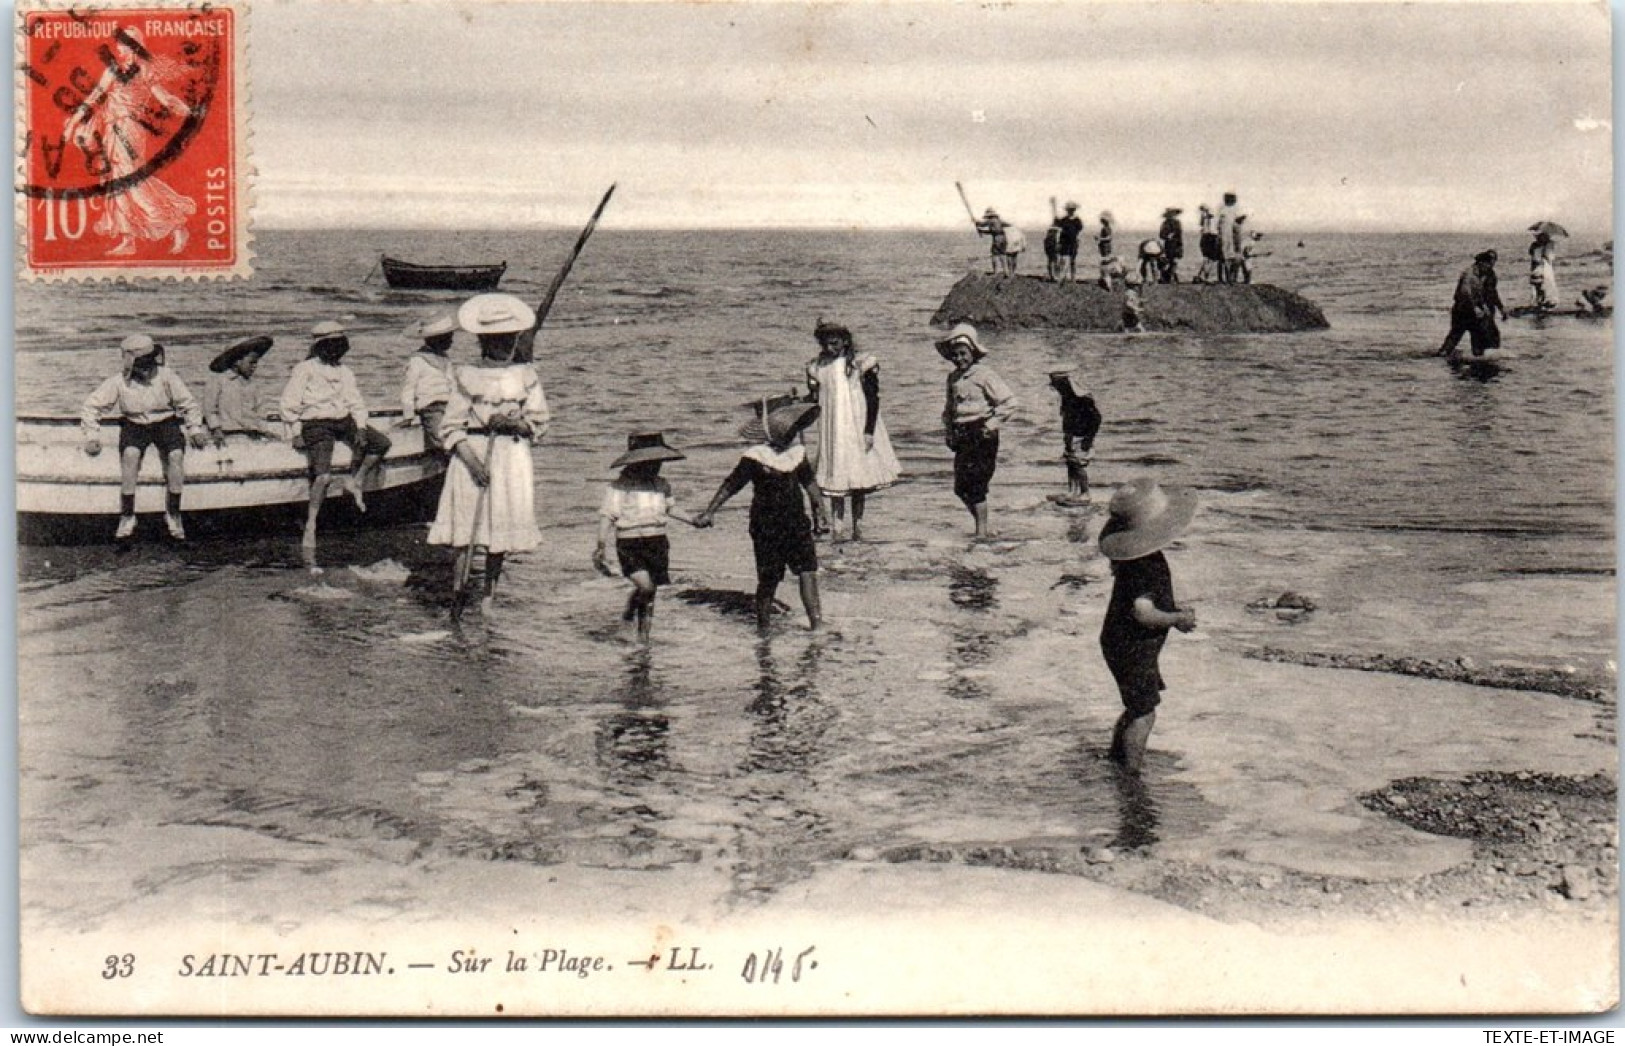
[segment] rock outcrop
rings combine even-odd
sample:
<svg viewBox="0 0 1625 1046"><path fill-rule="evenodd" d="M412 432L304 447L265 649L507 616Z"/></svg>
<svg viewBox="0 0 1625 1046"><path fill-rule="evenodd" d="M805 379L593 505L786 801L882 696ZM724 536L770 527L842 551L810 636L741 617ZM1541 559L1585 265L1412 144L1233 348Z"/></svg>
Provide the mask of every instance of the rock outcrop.
<svg viewBox="0 0 1625 1046"><path fill-rule="evenodd" d="M970 273L954 286L931 319L934 324L945 325L966 321L990 330L1053 328L1100 332L1123 331L1123 293L1107 291L1095 283L1052 283L1040 277L1001 277ZM1185 331L1195 333L1274 333L1326 329L1329 325L1320 307L1293 292L1267 284L1224 285L1183 283L1147 285L1142 292L1142 326L1148 331Z"/></svg>

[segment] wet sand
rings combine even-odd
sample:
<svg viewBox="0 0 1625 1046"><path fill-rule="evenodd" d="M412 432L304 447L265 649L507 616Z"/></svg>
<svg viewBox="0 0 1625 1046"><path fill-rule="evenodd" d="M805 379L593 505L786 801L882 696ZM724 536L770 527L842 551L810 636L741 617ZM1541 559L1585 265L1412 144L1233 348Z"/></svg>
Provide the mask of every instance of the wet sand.
<svg viewBox="0 0 1625 1046"><path fill-rule="evenodd" d="M817 945L823 976L788 994L742 992L739 976L581 980L550 991L523 979L304 985L154 980L141 1005L161 1011L538 1013L785 1012L1413 1012L1588 1011L1613 1005L1617 983L1617 835L1610 816L1615 768L1611 666L1612 579L1584 575L1464 580L1458 592L1405 592L1406 534L1356 548L1341 535L1303 531L1284 543L1239 520L1235 496L1215 495L1171 557L1178 591L1203 615L1197 633L1171 637L1162 664L1170 685L1143 782L1122 782L1101 757L1118 706L1095 643L1110 577L1090 543L1100 515L1049 504L1043 474L1015 467L1000 504L1001 541L971 546L936 490L919 485L877 500L865 542L822 547L827 635L805 633L794 601L768 640L756 640L746 619L738 515L706 533L679 530L677 582L662 594L654 647L640 653L616 627L623 584L585 571L586 523L551 529L548 546L513 563L507 609L453 631L411 550L334 542L326 575L312 579L273 544L250 566L195 565L180 584L172 556L121 567L107 593L67 580L25 591L21 649L25 998L42 1006L85 964L137 938L171 965L184 953L376 948L445 962L457 947L500 955L510 941L559 941L612 957L698 945L727 965L770 943ZM1420 778L1468 788L1495 771L1530 787L1494 786L1504 817L1543 827L1527 839L1419 830L1393 814L1396 783ZM1596 684L1562 693L1260 659L1264 649L1385 664L1432 659ZM1311 595L1318 608L1303 615L1248 608L1288 587ZM1547 780L1604 782L1603 800L1536 787ZM285 706L243 667L262 666L299 700ZM566 700L574 661L604 689ZM1358 601L1337 580L1361 570ZM131 591L147 569L157 588Z"/></svg>

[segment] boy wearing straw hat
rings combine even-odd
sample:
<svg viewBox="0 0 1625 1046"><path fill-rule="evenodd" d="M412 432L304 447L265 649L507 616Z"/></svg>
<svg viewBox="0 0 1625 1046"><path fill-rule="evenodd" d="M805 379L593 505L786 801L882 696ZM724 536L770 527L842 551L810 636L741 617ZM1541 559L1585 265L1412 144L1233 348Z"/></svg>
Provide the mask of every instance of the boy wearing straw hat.
<svg viewBox="0 0 1625 1046"><path fill-rule="evenodd" d="M662 433L639 433L628 436L627 451L610 464L622 472L608 487L600 511L600 526L592 564L603 573L610 574L605 555L609 538L613 535L621 573L634 584L622 620L635 623L639 640L646 643L651 638L654 604L660 585L669 584L669 540L666 534L667 516L701 527L698 517L692 517L676 509L670 484L658 474L664 462L684 459L685 455L665 444Z"/></svg>
<svg viewBox="0 0 1625 1046"><path fill-rule="evenodd" d="M375 475L390 447L389 437L368 425L369 413L352 370L341 362L351 347L346 331L339 323L324 321L313 326L310 354L294 368L281 396L280 409L284 422L300 424L296 445L304 450L310 482L310 495L301 547L312 549L316 546L317 520L330 486L333 450L340 440L349 446L354 464L346 487L359 511L365 512L364 485Z"/></svg>
<svg viewBox="0 0 1625 1046"><path fill-rule="evenodd" d="M759 631L769 629L776 591L787 569L797 575L799 590L811 630L821 628L821 603L817 581L817 557L813 534L828 529L815 476L800 440L802 432L820 416L819 404L795 400L794 396L762 401L757 417L740 429L741 435L758 442L747 450L695 521L695 526L708 527L719 507L749 484L753 486L749 528L758 580L754 603ZM810 521L806 506L812 506Z"/></svg>
<svg viewBox="0 0 1625 1046"><path fill-rule="evenodd" d="M209 365L210 375L205 388L203 411L205 423L217 447L224 446L226 435L241 434L257 440L281 438L281 428L268 423L261 408L259 392L252 379L263 356L274 345L271 336L260 335L238 341L214 358Z"/></svg>
<svg viewBox="0 0 1625 1046"><path fill-rule="evenodd" d="M1104 658L1117 684L1125 709L1114 726L1109 756L1132 774L1140 770L1165 685L1157 663L1170 627L1187 633L1197 626L1195 609L1179 607L1174 598L1170 568L1161 550L1174 541L1190 523L1196 508L1196 495L1187 489L1164 488L1149 478L1139 478L1119 488L1112 498L1109 518L1099 537L1099 549L1112 563L1114 584L1099 640Z"/></svg>
<svg viewBox="0 0 1625 1046"><path fill-rule="evenodd" d="M420 423L426 449L445 454L440 431L452 385L452 363L448 356L457 327L455 315L443 314L415 324L407 330L406 337L421 338L421 348L409 359L401 393L402 413L398 426L405 429Z"/></svg>
<svg viewBox="0 0 1625 1046"><path fill-rule="evenodd" d="M166 485L165 524L172 539L185 540L180 506L184 484L184 451L188 439L196 450L205 447L201 414L196 401L183 382L163 364L164 348L147 335L131 335L121 342L121 373L108 378L86 399L80 415L86 453L93 457L101 453L100 420L110 413L120 418L120 515L115 535L119 542L133 537L136 527L135 503L142 459L148 446L157 446L162 461Z"/></svg>

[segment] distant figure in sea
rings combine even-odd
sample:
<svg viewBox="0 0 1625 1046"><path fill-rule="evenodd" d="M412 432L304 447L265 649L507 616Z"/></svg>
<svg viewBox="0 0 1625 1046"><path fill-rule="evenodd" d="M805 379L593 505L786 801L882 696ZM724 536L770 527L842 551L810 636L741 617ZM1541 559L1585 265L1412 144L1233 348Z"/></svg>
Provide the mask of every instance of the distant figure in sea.
<svg viewBox="0 0 1625 1046"><path fill-rule="evenodd" d="M1144 333L1143 316L1142 280L1139 274L1130 272L1125 278L1122 320L1124 331L1128 333Z"/></svg>
<svg viewBox="0 0 1625 1046"><path fill-rule="evenodd" d="M1240 213L1237 204L1237 194L1228 191L1223 197L1223 203L1216 217L1216 229L1219 240L1220 262L1220 283L1235 283L1239 273L1240 251L1241 241L1237 231L1237 217Z"/></svg>
<svg viewBox="0 0 1625 1046"><path fill-rule="evenodd" d="M989 484L996 470L1000 428L1014 415L1018 403L1008 384L983 361L987 354L973 325L960 323L944 338L936 342L937 351L954 366L947 380L944 420L947 446L954 452L954 492L972 515L976 539L989 538L987 500Z"/></svg>
<svg viewBox="0 0 1625 1046"><path fill-rule="evenodd" d="M275 343L270 336L261 335L238 341L214 358L209 365L210 374L206 384L203 405L204 422L216 447L224 447L226 435L244 434L254 440L281 439L282 429L268 420L261 404L259 388L252 379L262 358Z"/></svg>
<svg viewBox="0 0 1625 1046"><path fill-rule="evenodd" d="M1106 269L1108 259L1115 259L1115 219L1110 211L1102 211L1098 217L1099 225L1095 238L1101 269L1101 285L1107 289L1111 289L1110 282Z"/></svg>
<svg viewBox="0 0 1625 1046"><path fill-rule="evenodd" d="M1544 230L1537 230L1528 249L1530 268L1529 280L1531 285L1533 306L1540 310L1551 310L1557 307L1558 291L1555 270L1556 245L1550 234Z"/></svg>
<svg viewBox="0 0 1625 1046"><path fill-rule="evenodd" d="M336 444L341 441L350 448L353 462L350 477L343 483L359 511L365 512L364 487L375 476L392 443L387 436L369 425L369 413L351 369L341 362L351 346L344 327L329 321L316 324L311 333L312 341L308 357L295 366L281 396L280 409L283 422L299 424L294 446L304 451L310 484L307 517L301 544L305 549L315 549L319 514L331 482L332 457Z"/></svg>
<svg viewBox="0 0 1625 1046"><path fill-rule="evenodd" d="M1064 448L1063 457L1067 470L1068 490L1062 504L1084 504L1091 500L1087 468L1091 462L1094 443L1103 419L1093 397L1077 388L1074 376L1069 370L1049 373L1049 382L1059 395Z"/></svg>
<svg viewBox="0 0 1625 1046"><path fill-rule="evenodd" d="M1162 245L1162 270L1160 276L1160 283L1180 283L1178 268L1184 252L1183 243L1183 227L1179 217L1182 213L1182 208L1172 207L1165 210L1158 235Z"/></svg>
<svg viewBox="0 0 1625 1046"><path fill-rule="evenodd" d="M1114 582L1100 637L1101 652L1117 685L1124 708L1113 730L1109 756L1130 773L1139 773L1165 685L1158 660L1170 627L1187 633L1197 626L1196 610L1179 606L1175 599L1170 568L1162 551L1188 527L1198 503L1193 491L1162 487L1150 478L1139 478L1119 488L1110 502L1110 516L1099 537L1099 550L1111 563Z"/></svg>
<svg viewBox="0 0 1625 1046"><path fill-rule="evenodd" d="M181 508L184 485L184 453L188 440L196 450L206 446L202 416L195 398L178 376L162 364L164 350L150 336L137 334L125 338L121 344L121 371L102 382L86 399L80 414L85 453L93 458L101 453L100 421L109 415L119 418L120 512L114 538L121 541L133 537L136 527L135 503L142 459L148 446L156 446L161 458L166 484L165 525L172 540L185 540Z"/></svg>
<svg viewBox="0 0 1625 1046"><path fill-rule="evenodd" d="M1476 255L1473 262L1459 277L1455 290L1451 313L1451 329L1435 355L1456 357L1462 334L1468 334L1473 356L1482 356L1485 351L1499 348L1501 343L1496 317L1505 320L1507 315L1498 293L1498 283L1494 267L1499 256L1494 250L1486 250Z"/></svg>
<svg viewBox="0 0 1625 1046"><path fill-rule="evenodd" d="M754 603L758 630L765 631L770 627L776 591L787 569L794 573L811 630L822 626L815 533L828 529L812 470L801 441L802 432L820 415L819 405L787 398L762 401L754 419L741 429L741 435L753 441L695 521L696 526L709 527L718 508L748 485L753 487L748 530L752 543L757 580Z"/></svg>
<svg viewBox="0 0 1625 1046"><path fill-rule="evenodd" d="M401 393L402 416L397 425L403 428L421 425L425 448L443 455L447 453L441 437L441 427L452 389L452 363L448 355L457 329L456 316L446 313L421 322L407 329L406 337L422 339L422 346L409 358Z"/></svg>
<svg viewBox="0 0 1625 1046"><path fill-rule="evenodd" d="M1253 263L1255 259L1269 256L1272 252L1261 249L1261 242L1264 236L1263 232L1253 231L1247 234L1241 250L1239 270L1241 283L1251 284L1253 276Z"/></svg>
<svg viewBox="0 0 1625 1046"><path fill-rule="evenodd" d="M660 432L629 435L627 451L610 464L622 472L609 486L600 509L600 525L592 562L602 573L611 574L606 561L607 543L612 536L621 573L634 585L622 616L624 621L635 623L639 641L649 642L658 587L669 584L669 540L665 531L668 516L696 526L705 525L677 508L668 482L659 475L663 462L685 459L682 453L666 445Z"/></svg>
<svg viewBox="0 0 1625 1046"><path fill-rule="evenodd" d="M542 538L535 519L533 446L546 436L551 419L541 381L532 365L515 361L521 339L536 327L536 315L524 302L509 294L478 294L457 309L458 326L477 337L480 360L452 367L451 393L440 428L441 443L451 458L427 542L456 549L452 614L460 614L477 550L486 552L481 608L491 609L507 553L536 549Z"/></svg>
<svg viewBox="0 0 1625 1046"><path fill-rule="evenodd" d="M1058 246L1058 266L1064 264L1068 281L1077 282L1076 261L1084 224L1083 220L1077 216L1078 204L1074 201L1067 201L1064 207L1064 215L1057 221L1060 231Z"/></svg>
<svg viewBox="0 0 1625 1046"><path fill-rule="evenodd" d="M1138 274L1142 283L1156 283L1161 281L1164 265L1163 245L1159 237L1143 240L1139 245L1137 253L1138 261Z"/></svg>
<svg viewBox="0 0 1625 1046"><path fill-rule="evenodd" d="M1598 317L1611 315L1612 307L1608 302L1608 298L1611 292L1611 286L1603 284L1582 292L1576 304L1583 315L1594 316Z"/></svg>
<svg viewBox="0 0 1625 1046"><path fill-rule="evenodd" d="M988 207L976 225L980 234L990 236L990 256L993 275L1012 276L1016 274L1019 255L1025 248L1025 237L1020 229L1002 219L994 208Z"/></svg>
<svg viewBox="0 0 1625 1046"><path fill-rule="evenodd" d="M814 331L821 352L805 366L805 377L811 397L818 402L818 446L815 461L817 482L825 497L831 498L831 512L837 525L845 519L847 499L851 502L851 539L859 541L867 496L894 483L901 471L880 412L880 370L878 360L870 353L857 354L850 329L840 324L820 321Z"/></svg>
<svg viewBox="0 0 1625 1046"><path fill-rule="evenodd" d="M1207 205L1203 204L1199 206L1199 252L1202 260L1198 273L1192 282L1198 283L1221 282L1223 257L1219 243L1219 238L1216 227L1216 217Z"/></svg>

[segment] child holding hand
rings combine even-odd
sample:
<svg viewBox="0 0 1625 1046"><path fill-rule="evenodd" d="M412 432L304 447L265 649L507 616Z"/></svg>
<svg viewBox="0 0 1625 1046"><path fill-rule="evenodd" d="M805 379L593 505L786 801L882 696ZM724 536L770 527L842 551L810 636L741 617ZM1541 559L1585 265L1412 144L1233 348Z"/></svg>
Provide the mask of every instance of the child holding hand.
<svg viewBox="0 0 1625 1046"><path fill-rule="evenodd" d="M606 561L607 543L613 534L621 573L634 584L622 620L636 623L638 639L647 643L651 637L654 602L660 585L669 584L669 541L666 535L667 516L698 526L700 522L675 508L669 483L658 475L663 462L684 459L684 454L666 445L660 432L629 435L627 452L611 464L622 472L608 487L600 512L600 525L593 560L594 566L606 575L612 574Z"/></svg>

